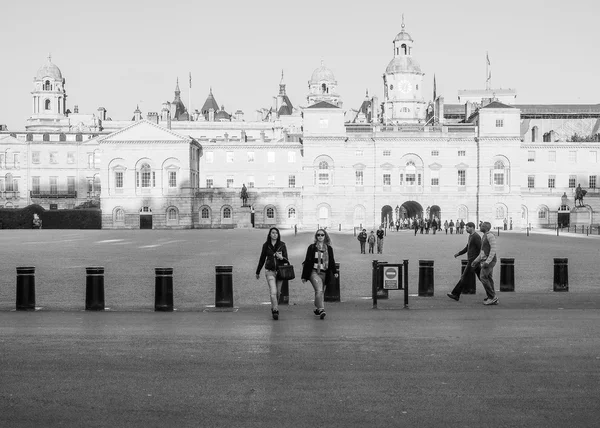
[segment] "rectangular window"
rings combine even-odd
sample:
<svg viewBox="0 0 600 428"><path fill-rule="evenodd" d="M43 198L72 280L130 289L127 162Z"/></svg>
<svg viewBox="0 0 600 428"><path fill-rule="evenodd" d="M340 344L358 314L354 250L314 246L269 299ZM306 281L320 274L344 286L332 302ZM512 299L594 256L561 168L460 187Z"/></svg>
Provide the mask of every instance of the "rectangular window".
<svg viewBox="0 0 600 428"><path fill-rule="evenodd" d="M296 186L296 180L295 175L289 175L288 178L288 187L293 188L297 187Z"/></svg>
<svg viewBox="0 0 600 428"><path fill-rule="evenodd" d="M214 162L214 152L210 151L207 151L205 154L206 163L209 164L215 163Z"/></svg>
<svg viewBox="0 0 600 428"><path fill-rule="evenodd" d="M592 163L596 163L598 162L597 151L590 151L589 154L589 161Z"/></svg>
<svg viewBox="0 0 600 428"><path fill-rule="evenodd" d="M67 177L67 182L68 194L72 195L75 194L75 178L74 176L71 176Z"/></svg>
<svg viewBox="0 0 600 428"><path fill-rule="evenodd" d="M390 186L391 184L391 174L387 173L384 173L383 176L383 185L386 186Z"/></svg>
<svg viewBox="0 0 600 428"><path fill-rule="evenodd" d="M319 125L321 129L327 128L328 126L328 119L327 119L324 118L319 120Z"/></svg>
<svg viewBox="0 0 600 428"><path fill-rule="evenodd" d="M402 172L399 177L399 184L402 185L404 184L404 175Z"/></svg>
<svg viewBox="0 0 600 428"><path fill-rule="evenodd" d="M589 188L594 189L596 188L596 175L590 175L589 178Z"/></svg>
<svg viewBox="0 0 600 428"><path fill-rule="evenodd" d="M32 152L32 163L37 164L41 163L40 162L40 152L38 151L34 151L36 152ZM1 168L1 164L0 166Z"/></svg>
<svg viewBox="0 0 600 428"><path fill-rule="evenodd" d="M431 171L431 185L434 186L439 186L439 171L435 170L437 171Z"/></svg>
<svg viewBox="0 0 600 428"><path fill-rule="evenodd" d="M234 180L233 176L228 176L226 180L226 187L228 188L232 188L234 185Z"/></svg>
<svg viewBox="0 0 600 428"><path fill-rule="evenodd" d="M233 163L234 157L234 152L230 151L226 152L226 162L229 163Z"/></svg>
<svg viewBox="0 0 600 428"><path fill-rule="evenodd" d="M275 185L275 176L273 175L269 175L268 178L268 183L267 183L269 187L274 187Z"/></svg>
<svg viewBox="0 0 600 428"><path fill-rule="evenodd" d="M573 150L572 150L570 151L569 152L569 163L576 163L577 161L577 151Z"/></svg>
<svg viewBox="0 0 600 428"><path fill-rule="evenodd" d="M389 150L384 150L383 152L383 156L386 157L392 156L391 155L391 151Z"/></svg>
<svg viewBox="0 0 600 428"><path fill-rule="evenodd" d="M364 180L363 171L361 170L356 170L355 173L355 179L356 177L355 184L358 186L363 186L364 184Z"/></svg>
<svg viewBox="0 0 600 428"><path fill-rule="evenodd" d="M268 152L267 155L267 159L268 163L274 163L275 161L275 152Z"/></svg>
<svg viewBox="0 0 600 428"><path fill-rule="evenodd" d="M295 163L296 161L296 152L290 151L288 153L288 163Z"/></svg>
<svg viewBox="0 0 600 428"><path fill-rule="evenodd" d="M363 150L356 150L355 152L355 156L360 157L364 156L363 155Z"/></svg>
<svg viewBox="0 0 600 428"><path fill-rule="evenodd" d="M528 162L535 162L535 151L528 151Z"/></svg>
<svg viewBox="0 0 600 428"><path fill-rule="evenodd" d="M573 188L573 190L576 186L576 175L570 175L569 178L569 188Z"/></svg>
<svg viewBox="0 0 600 428"><path fill-rule="evenodd" d="M528 184L527 182L528 188L534 188L535 186L535 176L533 175L529 175L528 178Z"/></svg>
<svg viewBox="0 0 600 428"><path fill-rule="evenodd" d="M466 184L466 171L464 170L458 170L458 185L461 186L465 186Z"/></svg>
<svg viewBox="0 0 600 428"><path fill-rule="evenodd" d="M503 123L503 119L496 119L496 127L503 127L504 121Z"/></svg>
<svg viewBox="0 0 600 428"><path fill-rule="evenodd" d="M67 163L70 164L74 164L75 162L75 152L68 152L67 155Z"/></svg>
<svg viewBox="0 0 600 428"><path fill-rule="evenodd" d="M34 194L39 194L40 190L40 177L38 176L34 176L36 177L32 177L32 190Z"/></svg>
<svg viewBox="0 0 600 428"><path fill-rule="evenodd" d="M494 185L499 186L503 186L504 184L504 173L494 173Z"/></svg>
<svg viewBox="0 0 600 428"><path fill-rule="evenodd" d="M548 179L548 188L555 188L555 176L549 176Z"/></svg>
<svg viewBox="0 0 600 428"><path fill-rule="evenodd" d="M213 188L214 184L214 180L212 176L206 178L206 188Z"/></svg>
<svg viewBox="0 0 600 428"><path fill-rule="evenodd" d="M58 183L58 177L49 177L50 185L50 193L53 194L57 194L58 190L57 181Z"/></svg>
<svg viewBox="0 0 600 428"><path fill-rule="evenodd" d="M416 181L416 174L412 174L407 173L406 176L406 185L410 186L414 186Z"/></svg>
<svg viewBox="0 0 600 428"><path fill-rule="evenodd" d="M115 172L115 187L118 188L123 188L123 178L124 174L122 171L119 171Z"/></svg>
<svg viewBox="0 0 600 428"><path fill-rule="evenodd" d="M248 175L247 178L248 188L254 188L255 186L255 179L253 175Z"/></svg>
<svg viewBox="0 0 600 428"><path fill-rule="evenodd" d="M152 187L156 187L156 172L153 171L152 174Z"/></svg>
<svg viewBox="0 0 600 428"><path fill-rule="evenodd" d="M176 188L177 186L177 175L176 171L169 171L168 173L168 177L169 187L172 188Z"/></svg>
<svg viewBox="0 0 600 428"><path fill-rule="evenodd" d="M439 156L439 150L432 150L431 152L431 156Z"/></svg>
<svg viewBox="0 0 600 428"><path fill-rule="evenodd" d="M458 152L458 156L461 157L465 157L466 155L466 151L464 150L459 150Z"/></svg>
<svg viewBox="0 0 600 428"><path fill-rule="evenodd" d="M142 171L141 174L141 187L145 188L149 188L151 185L151 172L149 171Z"/></svg>
<svg viewBox="0 0 600 428"><path fill-rule="evenodd" d="M57 152L50 152L49 155L49 160L51 164L56 164L57 162Z"/></svg>
<svg viewBox="0 0 600 428"><path fill-rule="evenodd" d="M254 162L255 162L255 153L253 152L247 152L247 161L251 163Z"/></svg>
<svg viewBox="0 0 600 428"><path fill-rule="evenodd" d="M548 161L551 162L556 162L556 151L549 151L548 154Z"/></svg>

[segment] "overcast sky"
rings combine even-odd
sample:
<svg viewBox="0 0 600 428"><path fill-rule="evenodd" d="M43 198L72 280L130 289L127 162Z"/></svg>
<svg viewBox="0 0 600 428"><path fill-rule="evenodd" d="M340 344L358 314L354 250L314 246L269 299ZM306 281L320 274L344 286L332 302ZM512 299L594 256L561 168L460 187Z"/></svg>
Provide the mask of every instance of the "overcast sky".
<svg viewBox="0 0 600 428"><path fill-rule="evenodd" d="M52 0L13 1L3 6L0 33L2 41L0 72L0 124L7 124L10 130L21 130L31 113L32 79L50 54L66 80L68 109L78 104L80 113L93 113L102 105L114 120L131 118L138 103L143 113L160 110L163 101L173 101L175 84L178 77L184 103L188 105L188 72L192 72L192 108L201 108L211 86L217 102L230 112L243 109L247 120L254 120L256 109L270 106L284 69L287 92L294 106L306 105L307 82L322 60L334 72L345 109L358 108L368 88L370 94L382 97L382 75L392 57L392 41L401 28L401 15L405 15L406 30L414 40L413 55L425 73L424 88L425 100L431 100L434 73L437 81L437 92L445 97L446 103L457 103L457 90L485 88L485 55L489 51L493 88L516 88L518 104L600 103L599 2L591 0L505 0L501 1L439 0L404 2L373 0L362 2L318 0L291 1L279 0L180 1L156 0Z"/></svg>

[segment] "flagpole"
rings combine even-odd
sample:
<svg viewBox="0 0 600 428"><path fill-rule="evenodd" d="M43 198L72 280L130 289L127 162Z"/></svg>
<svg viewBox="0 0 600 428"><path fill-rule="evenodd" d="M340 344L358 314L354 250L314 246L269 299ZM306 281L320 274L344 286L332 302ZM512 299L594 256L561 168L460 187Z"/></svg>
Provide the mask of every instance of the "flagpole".
<svg viewBox="0 0 600 428"><path fill-rule="evenodd" d="M189 113L188 111L189 120L192 121L193 119L192 109L191 98L191 88L192 84L191 80L191 72L189 72L189 86L188 97Z"/></svg>
<svg viewBox="0 0 600 428"><path fill-rule="evenodd" d="M487 50L486 52L486 90L489 90L489 78L488 80L489 72L489 58Z"/></svg>

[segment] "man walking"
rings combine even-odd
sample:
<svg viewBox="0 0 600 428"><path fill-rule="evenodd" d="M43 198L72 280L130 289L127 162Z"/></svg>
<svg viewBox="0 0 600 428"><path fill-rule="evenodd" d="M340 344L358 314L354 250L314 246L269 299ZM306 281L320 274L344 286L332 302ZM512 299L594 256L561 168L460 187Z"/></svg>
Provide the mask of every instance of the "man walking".
<svg viewBox="0 0 600 428"><path fill-rule="evenodd" d="M381 226L377 231L376 233L377 237L377 253L382 255L383 249L384 232Z"/></svg>
<svg viewBox="0 0 600 428"><path fill-rule="evenodd" d="M490 232L491 228L491 223L487 222L482 222L480 229L483 235L480 255L473 261L472 266L476 267L480 262L481 266L480 279L488 297L484 301L484 305L494 305L498 304L498 298L495 294L493 277L492 276L494 267L496 263L496 240L494 235Z"/></svg>
<svg viewBox="0 0 600 428"><path fill-rule="evenodd" d="M366 229L362 229L362 230L358 235L357 239L359 240L360 244L360 246L361 254L365 254L365 245L367 240L367 236Z"/></svg>
<svg viewBox="0 0 600 428"><path fill-rule="evenodd" d="M478 257L481 251L482 239L476 231L475 224L469 221L466 225L466 230L469 235L467 244L464 249L454 254L455 258L463 254L467 253L468 262L458 282L454 288L447 296L452 299L458 301L462 292L463 288L467 283L467 279L474 271L478 278L480 275L480 265L472 266L473 261Z"/></svg>

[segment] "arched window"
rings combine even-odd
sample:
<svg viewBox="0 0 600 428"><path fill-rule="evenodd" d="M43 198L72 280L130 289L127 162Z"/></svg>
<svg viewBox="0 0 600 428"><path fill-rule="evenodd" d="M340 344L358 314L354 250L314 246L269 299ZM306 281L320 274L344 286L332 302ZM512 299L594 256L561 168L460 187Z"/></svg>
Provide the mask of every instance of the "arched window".
<svg viewBox="0 0 600 428"><path fill-rule="evenodd" d="M324 82L321 86L322 93L326 93L327 91L327 86Z"/></svg>
<svg viewBox="0 0 600 428"><path fill-rule="evenodd" d="M46 80L44 84L44 85L43 89L49 91L51 90L51 84L49 80Z"/></svg>
<svg viewBox="0 0 600 428"><path fill-rule="evenodd" d="M43 141L48 142L46 141L50 141L50 138L49 133L44 133L43 136Z"/></svg>
<svg viewBox="0 0 600 428"><path fill-rule="evenodd" d="M413 161L408 161L410 162L407 162L405 171L406 175L406 185L413 186L416 184L416 167Z"/></svg>
<svg viewBox="0 0 600 428"><path fill-rule="evenodd" d="M51 101L48 99L46 99L44 103L45 106L45 110L50 110L51 108Z"/></svg>
<svg viewBox="0 0 600 428"><path fill-rule="evenodd" d="M500 206L497 206L496 209L496 219L504 219L505 217L505 212L504 207Z"/></svg>
<svg viewBox="0 0 600 428"><path fill-rule="evenodd" d="M546 219L547 215L547 211L545 207L541 207L538 212L538 218L541 219Z"/></svg>
<svg viewBox="0 0 600 428"><path fill-rule="evenodd" d="M322 161L319 163L318 180L318 184L321 185L330 185L329 165L326 161Z"/></svg>
<svg viewBox="0 0 600 428"><path fill-rule="evenodd" d="M494 185L499 186L504 186L505 182L505 166L503 162L499 160L494 163L493 177L493 181Z"/></svg>
<svg viewBox="0 0 600 428"><path fill-rule="evenodd" d="M228 207L227 207L223 209L223 218L226 219L231 219L231 209Z"/></svg>
<svg viewBox="0 0 600 428"><path fill-rule="evenodd" d="M295 208L289 208L288 211L288 219L295 219L296 217L296 212Z"/></svg>
<svg viewBox="0 0 600 428"><path fill-rule="evenodd" d="M119 208L115 210L115 221L118 222L124 222L125 218L125 213L123 209Z"/></svg>
<svg viewBox="0 0 600 428"><path fill-rule="evenodd" d="M141 178L141 184L138 179L138 187L141 185L142 188L146 188L151 187L151 166L146 163L145 163L141 165L140 170L138 174L139 178Z"/></svg>
<svg viewBox="0 0 600 428"><path fill-rule="evenodd" d="M176 208L172 207L167 210L167 220L172 221L177 221L178 217L178 213Z"/></svg>
<svg viewBox="0 0 600 428"><path fill-rule="evenodd" d="M10 192L14 191L14 182L12 174L8 173L5 177L5 191Z"/></svg>
<svg viewBox="0 0 600 428"><path fill-rule="evenodd" d="M204 219L209 219L209 209L205 207L201 209L201 218Z"/></svg>
<svg viewBox="0 0 600 428"><path fill-rule="evenodd" d="M272 207L268 207L266 211L266 215L268 219L274 219L275 215L275 211Z"/></svg>
<svg viewBox="0 0 600 428"><path fill-rule="evenodd" d="M403 55L407 55L407 45L402 43L401 48Z"/></svg>

